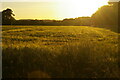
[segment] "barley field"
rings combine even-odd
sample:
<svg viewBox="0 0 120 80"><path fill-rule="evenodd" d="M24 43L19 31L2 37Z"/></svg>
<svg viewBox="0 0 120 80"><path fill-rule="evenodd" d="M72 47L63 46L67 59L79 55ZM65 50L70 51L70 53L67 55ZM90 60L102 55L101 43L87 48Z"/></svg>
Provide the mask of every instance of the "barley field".
<svg viewBox="0 0 120 80"><path fill-rule="evenodd" d="M101 28L97 28L89 26L2 26L2 50L3 74L3 78L120 78L119 74L118 57L119 57L118 52L118 36L119 34L106 29Z"/></svg>

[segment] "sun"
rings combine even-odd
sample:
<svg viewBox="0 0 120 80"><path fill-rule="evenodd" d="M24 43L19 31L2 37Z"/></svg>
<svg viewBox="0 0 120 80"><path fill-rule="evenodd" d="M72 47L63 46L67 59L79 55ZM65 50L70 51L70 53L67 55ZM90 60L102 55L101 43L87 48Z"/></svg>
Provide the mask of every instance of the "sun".
<svg viewBox="0 0 120 80"><path fill-rule="evenodd" d="M58 6L58 14L62 15L62 17L71 18L73 18L83 16L90 16L100 7L104 5L107 5L108 0L61 0L60 4Z"/></svg>

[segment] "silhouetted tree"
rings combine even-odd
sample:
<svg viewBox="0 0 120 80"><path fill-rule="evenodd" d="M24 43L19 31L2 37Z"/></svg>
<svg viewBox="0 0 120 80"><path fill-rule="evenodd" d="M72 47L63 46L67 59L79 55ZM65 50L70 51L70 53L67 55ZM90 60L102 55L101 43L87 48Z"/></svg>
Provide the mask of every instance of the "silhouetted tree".
<svg viewBox="0 0 120 80"><path fill-rule="evenodd" d="M120 0L118 4L118 25L119 27L118 27L118 31L120 33ZM120 54L118 53L118 65L120 69ZM120 46L120 35L118 36L118 40L119 42L118 42L118 45ZM119 47L120 48L120 47ZM119 51L119 50L118 50Z"/></svg>
<svg viewBox="0 0 120 80"><path fill-rule="evenodd" d="M0 26L2 23L2 12L0 12Z"/></svg>
<svg viewBox="0 0 120 80"><path fill-rule="evenodd" d="M92 24L99 27L103 27L108 28L114 31L117 31L118 29L118 2L109 2L109 5L105 5L98 9L98 11L97 11L93 14L91 18L92 18Z"/></svg>
<svg viewBox="0 0 120 80"><path fill-rule="evenodd" d="M5 25L9 25L13 24L13 23L15 20L16 19L12 16L16 16L12 13L14 12L10 9L8 7L7 9L2 11L2 24Z"/></svg>

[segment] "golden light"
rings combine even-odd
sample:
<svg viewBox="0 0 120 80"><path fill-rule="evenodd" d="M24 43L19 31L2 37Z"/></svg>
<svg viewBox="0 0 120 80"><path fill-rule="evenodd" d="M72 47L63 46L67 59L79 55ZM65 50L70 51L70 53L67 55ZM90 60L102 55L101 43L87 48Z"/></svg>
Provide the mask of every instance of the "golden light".
<svg viewBox="0 0 120 80"><path fill-rule="evenodd" d="M63 16L60 17L73 18L83 16L90 16L100 7L104 5L107 5L107 2L110 0L61 0L59 5L58 6L58 14Z"/></svg>
<svg viewBox="0 0 120 80"><path fill-rule="evenodd" d="M5 9L9 7L9 8L13 8L12 9L16 15L15 18L18 19L50 19L61 20L67 18L72 18L84 16L90 16L95 12L97 12L95 11L99 9L98 8L104 5L107 5L107 2L110 0L42 0L44 2L7 2L2 3L2 9ZM33 1L31 0L28 1ZM36 1L37 0L34 0L34 1ZM38 0L40 1L42 1L40 0Z"/></svg>

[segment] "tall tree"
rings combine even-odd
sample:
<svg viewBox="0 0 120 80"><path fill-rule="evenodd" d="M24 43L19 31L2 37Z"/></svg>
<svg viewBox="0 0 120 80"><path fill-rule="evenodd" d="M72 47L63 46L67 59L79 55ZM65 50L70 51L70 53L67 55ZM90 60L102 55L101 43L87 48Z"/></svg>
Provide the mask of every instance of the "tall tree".
<svg viewBox="0 0 120 80"><path fill-rule="evenodd" d="M2 24L5 25L9 25L13 24L13 23L15 20L16 19L12 16L16 16L12 13L14 12L10 9L8 7L7 9L2 11Z"/></svg>
<svg viewBox="0 0 120 80"><path fill-rule="evenodd" d="M110 29L117 32L118 28L118 2L110 2L109 5L102 6L102 7L97 10L99 11L97 11L93 14L91 18L92 18L92 24L99 27L109 28Z"/></svg>

